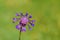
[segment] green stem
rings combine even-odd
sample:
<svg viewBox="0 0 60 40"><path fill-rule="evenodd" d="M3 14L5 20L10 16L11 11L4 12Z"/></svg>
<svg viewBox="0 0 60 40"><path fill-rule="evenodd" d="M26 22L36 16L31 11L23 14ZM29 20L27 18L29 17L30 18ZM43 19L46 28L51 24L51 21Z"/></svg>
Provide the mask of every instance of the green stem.
<svg viewBox="0 0 60 40"><path fill-rule="evenodd" d="M19 40L21 40L21 34L22 26L19 32Z"/></svg>

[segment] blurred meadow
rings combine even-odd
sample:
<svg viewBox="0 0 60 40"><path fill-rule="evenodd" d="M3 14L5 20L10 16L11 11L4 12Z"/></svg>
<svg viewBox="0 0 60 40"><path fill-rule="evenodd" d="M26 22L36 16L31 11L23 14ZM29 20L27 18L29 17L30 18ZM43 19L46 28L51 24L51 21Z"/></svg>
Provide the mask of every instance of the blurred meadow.
<svg viewBox="0 0 60 40"><path fill-rule="evenodd" d="M60 40L60 0L0 0L0 40L18 40L19 36L19 31L14 27L18 24L17 23L13 24L12 22L12 18L17 16L14 16L17 14L15 13L20 13L21 12L25 14L27 12L30 14L32 14L33 18L31 18L36 20L35 25L35 26L32 31L28 30L28 27L26 32L22 32L21 39L22 40ZM27 27L27 26L26 25L26 27Z"/></svg>

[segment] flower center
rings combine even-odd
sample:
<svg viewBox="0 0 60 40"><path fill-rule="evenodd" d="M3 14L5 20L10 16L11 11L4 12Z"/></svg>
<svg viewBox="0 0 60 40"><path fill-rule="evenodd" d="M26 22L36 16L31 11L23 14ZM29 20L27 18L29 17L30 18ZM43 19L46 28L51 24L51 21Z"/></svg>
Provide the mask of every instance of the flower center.
<svg viewBox="0 0 60 40"><path fill-rule="evenodd" d="M21 23L26 24L28 22L28 18L26 17L22 17L21 19Z"/></svg>

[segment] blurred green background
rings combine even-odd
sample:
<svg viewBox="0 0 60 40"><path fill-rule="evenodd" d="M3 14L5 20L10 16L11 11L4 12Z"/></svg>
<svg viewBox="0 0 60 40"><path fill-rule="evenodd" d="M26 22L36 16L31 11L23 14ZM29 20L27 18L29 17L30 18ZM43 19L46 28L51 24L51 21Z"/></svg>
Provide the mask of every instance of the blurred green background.
<svg viewBox="0 0 60 40"><path fill-rule="evenodd" d="M60 0L0 0L0 40L18 40L19 38L19 32L15 27L15 25L18 23L14 24L12 22L12 18L15 17L17 11L18 13L23 12L25 14L27 12L30 14L32 14L33 18L31 18L36 20L35 25L35 26L32 31L29 31L27 27L27 32L22 32L21 39L22 40L60 40Z"/></svg>

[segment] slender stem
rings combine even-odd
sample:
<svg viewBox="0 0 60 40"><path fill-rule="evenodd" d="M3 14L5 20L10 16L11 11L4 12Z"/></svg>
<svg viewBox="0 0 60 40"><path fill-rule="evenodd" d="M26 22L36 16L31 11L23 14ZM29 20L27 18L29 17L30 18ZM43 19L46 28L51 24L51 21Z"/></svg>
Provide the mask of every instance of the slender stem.
<svg viewBox="0 0 60 40"><path fill-rule="evenodd" d="M21 40L21 34L22 26L19 32L19 40Z"/></svg>

